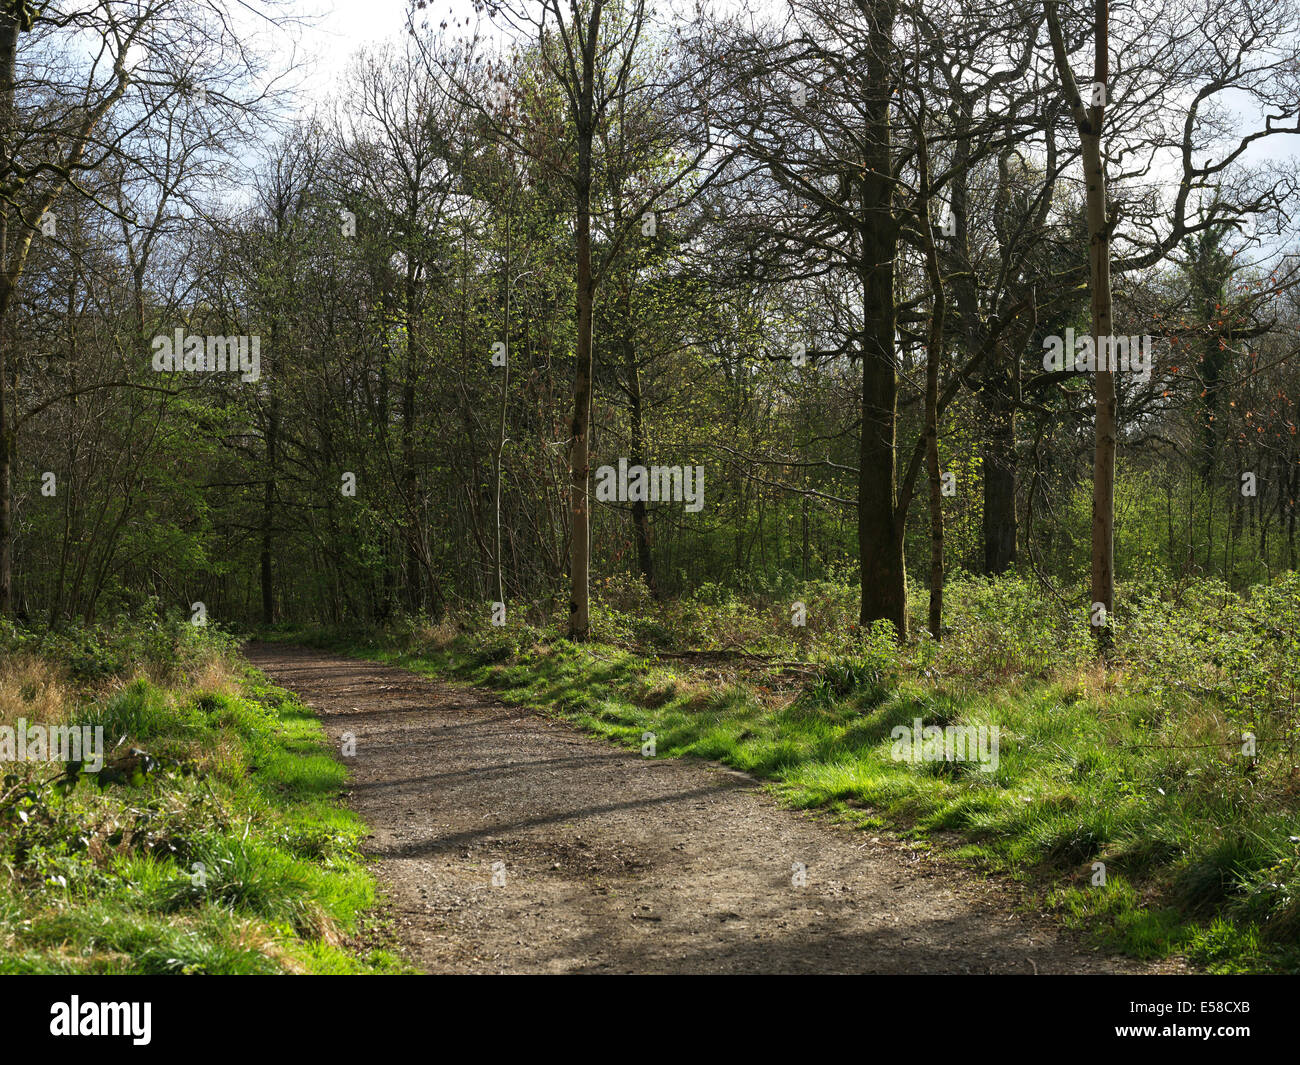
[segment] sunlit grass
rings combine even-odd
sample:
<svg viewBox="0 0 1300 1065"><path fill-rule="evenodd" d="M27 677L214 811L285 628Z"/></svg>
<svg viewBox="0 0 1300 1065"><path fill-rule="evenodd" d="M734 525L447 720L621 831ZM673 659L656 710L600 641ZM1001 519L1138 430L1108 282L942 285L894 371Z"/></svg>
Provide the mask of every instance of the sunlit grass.
<svg viewBox="0 0 1300 1065"><path fill-rule="evenodd" d="M346 942L375 901L375 885L358 852L366 827L337 801L347 772L326 746L321 724L295 697L225 659L216 656L180 678L174 670L143 670L135 677L76 685L53 663L13 662L0 669L0 709L14 713L3 696L15 691L25 707L37 705L42 718L103 726L110 762L134 747L148 751L159 763L146 777L107 783L87 774L64 796L45 786L23 801L25 821L12 804L0 810L0 973L351 973L403 971L403 963L385 951L359 956ZM31 782L50 775L48 763L12 767ZM171 685L149 679L171 675Z"/></svg>
<svg viewBox="0 0 1300 1065"><path fill-rule="evenodd" d="M1107 947L1145 958L1179 953L1216 971L1300 970L1300 794L1294 763L1296 719L1285 699L1300 659L1281 638L1300 611L1300 583L1290 577L1243 600L1216 588L1188 587L1177 602L1137 590L1113 660L1099 662L1084 617L1064 617L1023 581L958 583L950 596L953 634L939 646L924 636L900 650L866 637L776 635L761 606L727 608L728 643L765 646L810 664L790 675L758 658L737 663L647 655L633 607L606 624L627 640L574 644L523 624L501 631L467 621L457 636L445 624L434 641L406 632L356 634L298 633L298 637L438 676L491 687L508 699L563 718L628 748L641 748L643 733L654 732L657 757L692 756L713 759L764 778L790 806L834 811L920 841L943 832L953 856L983 870L1031 882L1066 921ZM906 762L891 757L891 730L919 719L926 725L982 725L1000 730L997 771L969 762ZM668 620L711 605L669 604L653 613L662 629ZM677 634L684 649L702 626L688 622ZM1256 755L1242 753L1247 731L1259 741Z"/></svg>

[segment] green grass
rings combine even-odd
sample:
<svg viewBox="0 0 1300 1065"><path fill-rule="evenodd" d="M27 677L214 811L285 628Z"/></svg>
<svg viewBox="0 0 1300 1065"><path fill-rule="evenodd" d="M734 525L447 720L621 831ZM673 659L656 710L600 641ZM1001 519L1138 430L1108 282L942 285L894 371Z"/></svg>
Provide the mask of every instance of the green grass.
<svg viewBox="0 0 1300 1065"><path fill-rule="evenodd" d="M1179 690L1178 679L1121 663L1106 671L1088 663L1074 670L1025 665L1026 656L992 646L1002 631L968 637L987 652L976 672L942 664L941 656L979 658L973 647L937 649L928 640L904 650L892 664L877 662L874 645L791 676L752 662L741 668L691 665L605 642L574 644L527 626L495 630L470 624L468 632L365 634L304 630L276 634L437 676L490 687L509 700L552 714L629 748L641 748L643 733L654 732L657 756L710 758L765 778L783 802L896 833L920 846L943 845L952 856L982 872L1017 878L1068 925L1111 950L1146 959L1180 955L1213 972L1300 971L1300 806L1287 739L1292 720L1253 714L1261 745L1258 757L1242 757L1234 700L1211 690ZM996 725L1000 731L999 765L989 774L970 762L905 762L891 758L891 729L917 719L930 724ZM988 628L1007 624L1004 612Z"/></svg>
<svg viewBox="0 0 1300 1065"><path fill-rule="evenodd" d="M85 773L65 795L48 783L50 764L8 765L0 800L0 973L377 973L406 971L390 952L354 946L375 900L375 884L358 851L366 826L338 802L347 771L329 750L319 721L293 696L251 671L217 686L162 686L140 677L82 708L75 720L104 727L107 748L123 737L116 756L136 745L157 759L158 766L143 776L101 784ZM22 779L35 786L25 796L17 785Z"/></svg>

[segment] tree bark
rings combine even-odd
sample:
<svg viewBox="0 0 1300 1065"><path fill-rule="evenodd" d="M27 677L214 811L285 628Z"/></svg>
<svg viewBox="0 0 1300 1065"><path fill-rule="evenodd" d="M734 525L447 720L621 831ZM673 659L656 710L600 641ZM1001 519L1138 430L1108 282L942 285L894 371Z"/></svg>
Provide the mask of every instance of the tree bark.
<svg viewBox="0 0 1300 1065"><path fill-rule="evenodd" d="M589 593L590 545L589 449L593 366L592 330L595 285L591 260L591 199L594 120L595 58L602 6L598 0L593 6L582 48L582 71L577 90L576 124L578 163L574 181L576 212L576 358L573 411L571 429L570 509L571 513L571 591L568 635L571 640L587 640L590 630Z"/></svg>
<svg viewBox="0 0 1300 1065"><path fill-rule="evenodd" d="M863 294L861 432L859 453L858 534L861 575L860 623L865 629L881 618L891 621L900 639L908 635L906 574L904 556L903 519L896 502L897 367L895 341L894 279L899 227L894 215L890 123L892 36L895 13L893 0L874 3L859 2L872 21L867 58L870 98L865 102L866 132L865 172L860 181L863 208L860 277Z"/></svg>
<svg viewBox="0 0 1300 1065"><path fill-rule="evenodd" d="M424 605L423 586L423 569L420 556L418 523L422 520L419 504L415 453L416 405L416 284L417 265L412 252L408 248L404 283L405 355L403 366L401 468L402 492L406 502L409 523L406 532L406 560L407 604L411 612L419 612Z"/></svg>
<svg viewBox="0 0 1300 1065"><path fill-rule="evenodd" d="M13 607L12 566L12 470L16 448L15 427L9 411L10 400L7 359L9 339L4 329L12 296L12 282L9 269L9 225L13 206L0 200L0 617L10 617ZM18 26L13 14L0 14L0 173L8 175L12 166L11 152L13 139L15 78Z"/></svg>
<svg viewBox="0 0 1300 1065"><path fill-rule="evenodd" d="M1095 407L1095 441L1092 502L1091 615L1099 642L1106 648L1112 641L1110 623L1114 605L1114 569L1113 546L1117 400L1114 370L1109 360L1111 349L1110 220L1107 215L1107 194L1101 140L1105 109L1104 91L1108 81L1108 0L1094 0L1094 86L1101 86L1104 95L1085 106L1070 68L1054 0L1045 0L1044 6L1058 72L1080 134L1085 181L1086 212L1089 235L1089 267L1093 345L1097 361L1094 377Z"/></svg>
<svg viewBox="0 0 1300 1065"><path fill-rule="evenodd" d="M278 399L272 395L268 411L266 447L267 474L264 491L261 537L260 576L263 622L268 626L275 621L273 550L276 483L279 461L279 428L280 416ZM274 338L271 347L275 351Z"/></svg>
<svg viewBox="0 0 1300 1065"><path fill-rule="evenodd" d="M629 402L629 428L630 434L629 463L632 467L646 465L646 454L643 404L635 343L632 337L630 295L625 288L623 301L624 305L623 354ZM655 599L660 597L655 575L647 504L639 498L631 503L631 517L638 558L638 564L647 587Z"/></svg>
<svg viewBox="0 0 1300 1065"><path fill-rule="evenodd" d="M985 416L985 435L982 442L984 567L987 574L1003 574L1014 562L1018 553L1018 529L1016 505L1018 482L1018 458L1016 450L1016 410L1009 379L1007 346L999 340L993 355L993 360L979 395Z"/></svg>
<svg viewBox="0 0 1300 1065"><path fill-rule="evenodd" d="M929 631L935 640L941 640L945 560L942 502L942 479L938 448L938 375L944 340L946 302L942 276L929 211L931 194L929 157L923 110L917 135L919 180L917 213L924 245L926 270L932 295L932 307L927 341L925 405L926 454L928 471L931 552L930 592L928 618Z"/></svg>

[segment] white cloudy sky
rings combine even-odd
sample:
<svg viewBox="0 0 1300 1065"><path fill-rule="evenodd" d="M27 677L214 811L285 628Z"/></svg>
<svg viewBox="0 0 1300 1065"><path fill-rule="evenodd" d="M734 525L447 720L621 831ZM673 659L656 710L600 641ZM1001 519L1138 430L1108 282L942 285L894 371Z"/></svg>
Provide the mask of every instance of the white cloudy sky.
<svg viewBox="0 0 1300 1065"><path fill-rule="evenodd" d="M410 0L299 0L288 8L303 18L304 24L288 31L296 40L298 49L310 64L310 71L304 74L303 88L310 97L318 99L332 93L350 58L359 48L387 40L397 40L405 36ZM432 23L449 16L448 21L473 17L472 0L432 0L427 11L418 14Z"/></svg>
<svg viewBox="0 0 1300 1065"><path fill-rule="evenodd" d="M301 103L307 110L333 93L351 56L362 46L399 38L405 34L410 0L289 0L286 9L303 18L305 23L287 30L286 48L291 46L305 64L296 67L294 80L302 89ZM1277 137L1252 146L1243 161L1295 159L1299 137ZM474 18L472 0L431 0L429 10L420 14L435 23L445 17L449 22ZM722 8L733 6L730 0L720 0Z"/></svg>
<svg viewBox="0 0 1300 1065"><path fill-rule="evenodd" d="M298 38L303 52L309 58L313 68L304 86L313 96L330 92L351 55L362 46L401 36L405 31L409 0L304 0L297 8L309 23L288 32Z"/></svg>

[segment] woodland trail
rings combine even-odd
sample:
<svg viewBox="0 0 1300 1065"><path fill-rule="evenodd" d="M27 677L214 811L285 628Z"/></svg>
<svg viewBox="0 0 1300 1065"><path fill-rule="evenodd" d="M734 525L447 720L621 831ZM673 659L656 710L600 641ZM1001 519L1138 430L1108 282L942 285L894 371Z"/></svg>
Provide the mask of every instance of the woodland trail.
<svg viewBox="0 0 1300 1065"><path fill-rule="evenodd" d="M296 647L253 643L246 650L248 660L315 709L336 747L347 731L356 737L347 802L372 828L365 852L374 859L395 932L410 963L427 972L848 973L1113 973L1177 971L1171 962L1155 967L1103 955L1075 943L1039 915L1013 912L1007 884L961 872L895 843L779 807L751 777L703 761L644 758L535 713L501 703L482 690L453 686L391 667ZM806 886L795 886L795 863L806 867Z"/></svg>

